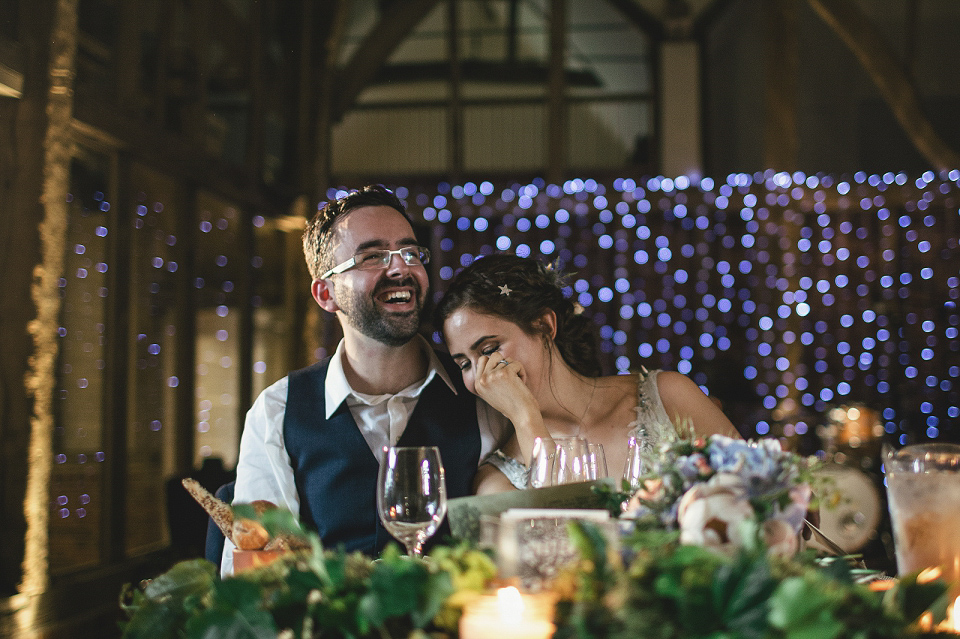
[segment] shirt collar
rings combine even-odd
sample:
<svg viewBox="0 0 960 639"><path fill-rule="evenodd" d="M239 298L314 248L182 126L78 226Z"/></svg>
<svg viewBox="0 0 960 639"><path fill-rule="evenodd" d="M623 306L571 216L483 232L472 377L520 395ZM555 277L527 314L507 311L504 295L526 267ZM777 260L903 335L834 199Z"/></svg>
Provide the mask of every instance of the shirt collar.
<svg viewBox="0 0 960 639"><path fill-rule="evenodd" d="M345 341L341 340L329 361L325 384L325 416L328 420L338 407L351 396L363 403L368 403L351 388L344 372L342 360ZM439 376L455 395L457 390L445 368L440 361L435 351L421 335L417 335L415 339L428 357L428 372L422 381L411 386L409 391L403 394L411 396L418 396L422 391L433 379L435 375Z"/></svg>

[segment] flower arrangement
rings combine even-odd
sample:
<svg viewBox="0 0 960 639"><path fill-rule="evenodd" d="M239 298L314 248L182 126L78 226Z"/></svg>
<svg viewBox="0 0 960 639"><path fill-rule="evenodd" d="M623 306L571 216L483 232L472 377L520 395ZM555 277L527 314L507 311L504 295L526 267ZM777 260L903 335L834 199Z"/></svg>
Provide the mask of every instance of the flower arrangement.
<svg viewBox="0 0 960 639"><path fill-rule="evenodd" d="M771 554L791 556L798 551L798 535L811 502L812 470L817 461L783 450L776 438L749 442L715 434L707 439L680 439L663 444L658 455L651 460L650 472L640 479L640 488L629 497L623 517L644 526L679 530L681 543L700 546L728 554L750 543L748 537L759 535Z"/></svg>

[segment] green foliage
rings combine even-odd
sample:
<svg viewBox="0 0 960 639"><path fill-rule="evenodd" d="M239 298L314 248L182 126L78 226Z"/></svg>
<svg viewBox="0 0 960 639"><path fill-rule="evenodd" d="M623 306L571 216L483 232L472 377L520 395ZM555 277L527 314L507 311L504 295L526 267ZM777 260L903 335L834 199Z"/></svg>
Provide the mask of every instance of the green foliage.
<svg viewBox="0 0 960 639"><path fill-rule="evenodd" d="M935 623L942 619L946 604L946 586L940 582L918 583L916 575L904 577L892 589L878 593L857 582L863 576L842 559L818 560L804 553L789 560L769 557L761 544L728 557L701 547L680 545L677 531L638 527L617 548L591 523L570 524L571 540L580 553L580 561L553 585L560 598L556 610L557 639L880 639L922 636L915 625L920 615L932 611ZM269 564L221 581L212 563L201 560L181 562L162 575L135 588L128 585L121 594L121 606L129 618L122 626L125 639L246 639L275 638L310 639L318 637L352 639L415 637L425 639L439 631L455 635L463 604L488 588L497 571L490 557L468 544L436 548L426 561L405 557L394 544L375 562L359 554L323 550L314 535L312 550L289 554Z"/></svg>
<svg viewBox="0 0 960 639"><path fill-rule="evenodd" d="M623 479L618 489L611 485L604 483L595 485L591 489L599 498L602 506L609 511L612 517L618 518L622 515L624 504L631 498L633 493L627 480Z"/></svg>
<svg viewBox="0 0 960 639"><path fill-rule="evenodd" d="M216 567L209 562L202 560L194 560L179 563L166 573L146 583L139 590L127 585L121 593L121 607L129 617L128 621L121 624L126 639L171 639L184 636L181 632L189 619L202 613L208 606L215 579Z"/></svg>
<svg viewBox="0 0 960 639"><path fill-rule="evenodd" d="M327 637L357 638L394 636L405 637L418 629L427 628L454 591L452 575L429 562L402 556L395 546L389 546L380 560L373 561L361 555L321 550L318 543L313 550L287 555L271 563L227 579L217 579L214 564L201 560L182 562L141 588L125 587L120 603L130 619L122 625L125 639L215 639L219 638L244 639L275 638L284 628L296 638Z"/></svg>
<svg viewBox="0 0 960 639"><path fill-rule="evenodd" d="M877 593L856 582L857 573L842 561L815 562L805 555L790 561L768 557L763 548L746 549L729 558L700 547L678 545L676 534L662 531L638 531L625 541L629 560L624 571L612 570L603 561L605 540L582 531L574 536L584 558L578 569L576 593L558 606L559 637L626 639L640 637L655 639L706 638L864 639L920 636L914 623L923 611L943 608L945 587L942 583L917 584L914 577L905 578L887 593Z"/></svg>
<svg viewBox="0 0 960 639"><path fill-rule="evenodd" d="M430 561L437 568L450 576L453 593L446 600L433 622L441 631L457 632L464 605L477 595L485 591L491 582L497 575L496 565L489 555L475 548L467 542L462 542L454 546L436 546L430 554Z"/></svg>

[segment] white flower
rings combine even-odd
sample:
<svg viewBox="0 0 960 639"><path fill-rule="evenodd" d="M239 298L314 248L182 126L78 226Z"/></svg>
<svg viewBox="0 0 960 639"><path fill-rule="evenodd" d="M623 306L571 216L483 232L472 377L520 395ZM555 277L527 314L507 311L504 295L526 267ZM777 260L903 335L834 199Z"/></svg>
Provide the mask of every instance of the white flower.
<svg viewBox="0 0 960 639"><path fill-rule="evenodd" d="M707 482L695 485L686 492L680 500L677 512L681 543L707 547L726 553L731 553L737 548L745 545L742 536L742 522L755 519L755 513L747 498L745 487L741 478L731 473L718 473Z"/></svg>

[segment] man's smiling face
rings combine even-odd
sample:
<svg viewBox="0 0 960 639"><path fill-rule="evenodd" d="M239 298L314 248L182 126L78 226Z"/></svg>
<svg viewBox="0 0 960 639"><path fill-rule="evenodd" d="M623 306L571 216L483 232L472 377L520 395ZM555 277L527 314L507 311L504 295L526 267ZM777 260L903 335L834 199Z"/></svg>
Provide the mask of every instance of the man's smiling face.
<svg viewBox="0 0 960 639"><path fill-rule="evenodd" d="M353 329L368 337L390 346L401 346L411 340L418 332L423 307L429 287L426 271L422 264L408 265L395 253L386 267L369 270L353 269L331 276L334 286L334 295L344 330ZM336 231L337 246L334 250L334 263L338 264L365 250L374 249L397 249L408 246L416 246L417 242L409 222L396 210L388 206L370 206L356 209L337 222Z"/></svg>

